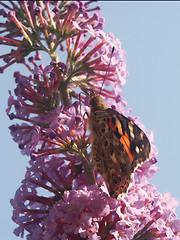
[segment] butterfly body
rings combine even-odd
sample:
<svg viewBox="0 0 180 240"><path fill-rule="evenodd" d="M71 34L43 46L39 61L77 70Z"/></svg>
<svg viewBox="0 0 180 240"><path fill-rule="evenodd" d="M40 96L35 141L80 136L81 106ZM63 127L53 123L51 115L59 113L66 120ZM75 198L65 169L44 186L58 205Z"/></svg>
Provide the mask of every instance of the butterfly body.
<svg viewBox="0 0 180 240"><path fill-rule="evenodd" d="M142 163L149 159L150 151L150 144L148 139L143 131L132 121L127 118L118 112L112 109L107 107L100 96L93 94L90 99L91 112L89 118L89 128L91 132L92 150L92 158L96 166L98 172L100 172L102 176L106 183L109 193L111 197L117 198L119 194L126 192L130 183L132 174L137 166Z"/></svg>

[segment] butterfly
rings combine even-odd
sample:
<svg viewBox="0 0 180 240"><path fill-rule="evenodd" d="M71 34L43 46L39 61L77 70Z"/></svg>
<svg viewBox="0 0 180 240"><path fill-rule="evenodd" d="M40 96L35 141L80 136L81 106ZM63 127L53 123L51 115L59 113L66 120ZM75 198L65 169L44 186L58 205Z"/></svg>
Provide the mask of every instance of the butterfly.
<svg viewBox="0 0 180 240"><path fill-rule="evenodd" d="M91 137L92 146L91 150L92 154L92 158L96 166L97 170L102 176L107 186L110 196L117 199L119 195L127 192L129 185L131 181L131 177L137 166L148 160L150 156L150 149L151 151L150 143L145 133L131 120L126 117L115 110L107 107L102 98L94 93L92 93L90 99L90 104L91 110L88 122L91 133Z"/></svg>

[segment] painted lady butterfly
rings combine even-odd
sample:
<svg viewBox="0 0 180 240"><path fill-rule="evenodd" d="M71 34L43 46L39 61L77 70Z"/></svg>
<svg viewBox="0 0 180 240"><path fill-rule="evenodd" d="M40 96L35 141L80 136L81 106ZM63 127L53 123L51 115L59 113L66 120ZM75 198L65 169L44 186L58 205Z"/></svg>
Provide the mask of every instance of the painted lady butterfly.
<svg viewBox="0 0 180 240"><path fill-rule="evenodd" d="M131 176L137 166L148 160L150 156L150 144L148 139L144 132L132 121L113 109L107 107L103 101L101 97L93 93L90 98L91 112L89 118L89 128L91 132L92 150L92 157L98 171L100 172L106 183L110 196L114 198L117 198L119 194L127 192L127 190L131 180Z"/></svg>

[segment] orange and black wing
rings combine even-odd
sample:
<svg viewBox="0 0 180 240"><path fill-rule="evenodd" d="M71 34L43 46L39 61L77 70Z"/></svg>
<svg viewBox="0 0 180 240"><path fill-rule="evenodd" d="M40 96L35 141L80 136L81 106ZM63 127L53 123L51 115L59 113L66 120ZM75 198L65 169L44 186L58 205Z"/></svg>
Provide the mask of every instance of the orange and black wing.
<svg viewBox="0 0 180 240"><path fill-rule="evenodd" d="M92 127L93 131L91 130L93 136L92 153L93 159L96 165L97 169L102 175L106 183L109 192L111 197L117 198L119 194L127 191L131 179L131 175L137 165L142 163L148 159L150 154L150 144L144 132L135 124L130 120L116 111L109 108L105 110L95 111L93 114L93 119L92 123L94 124Z"/></svg>
<svg viewBox="0 0 180 240"><path fill-rule="evenodd" d="M114 133L121 143L126 151L129 157L131 164L131 170L134 171L134 170L137 165L142 163L146 161L150 158L150 152L151 146L150 148L150 143L145 133L131 120L114 110L108 107L107 112L110 116L111 117L107 117L106 121L108 126L112 129Z"/></svg>

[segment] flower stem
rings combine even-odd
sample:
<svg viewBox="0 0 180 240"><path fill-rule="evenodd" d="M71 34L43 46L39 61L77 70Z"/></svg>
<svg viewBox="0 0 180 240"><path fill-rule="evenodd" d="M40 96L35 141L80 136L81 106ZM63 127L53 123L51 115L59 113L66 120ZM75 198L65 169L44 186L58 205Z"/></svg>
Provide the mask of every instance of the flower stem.
<svg viewBox="0 0 180 240"><path fill-rule="evenodd" d="M93 185L95 184L95 180L94 177L92 164L89 162L86 156L86 153L82 153L80 156L82 160L83 165L85 170L88 182L89 185Z"/></svg>
<svg viewBox="0 0 180 240"><path fill-rule="evenodd" d="M60 84L60 95L62 104L65 106L69 103L70 99L69 101L68 90L67 85L64 79L62 77Z"/></svg>

